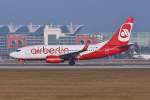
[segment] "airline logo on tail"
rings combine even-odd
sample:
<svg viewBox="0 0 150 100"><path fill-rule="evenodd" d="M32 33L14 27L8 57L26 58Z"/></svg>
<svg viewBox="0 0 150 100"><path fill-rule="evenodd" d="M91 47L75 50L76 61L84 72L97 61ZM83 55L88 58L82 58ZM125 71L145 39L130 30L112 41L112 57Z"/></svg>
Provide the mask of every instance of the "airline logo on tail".
<svg viewBox="0 0 150 100"><path fill-rule="evenodd" d="M133 23L126 23L122 25L119 32L118 39L119 41L124 42L128 42L130 38L131 31L132 29Z"/></svg>

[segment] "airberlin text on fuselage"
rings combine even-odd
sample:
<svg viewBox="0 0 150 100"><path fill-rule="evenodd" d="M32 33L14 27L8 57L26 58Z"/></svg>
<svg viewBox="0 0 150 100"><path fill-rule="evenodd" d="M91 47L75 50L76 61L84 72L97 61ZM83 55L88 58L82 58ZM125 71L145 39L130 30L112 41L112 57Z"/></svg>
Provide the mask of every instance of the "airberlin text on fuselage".
<svg viewBox="0 0 150 100"><path fill-rule="evenodd" d="M51 54L49 55L56 54L62 54L69 53L69 48L65 48L62 46L60 46L56 48L48 48L43 46L42 48L32 48L31 51L32 54Z"/></svg>

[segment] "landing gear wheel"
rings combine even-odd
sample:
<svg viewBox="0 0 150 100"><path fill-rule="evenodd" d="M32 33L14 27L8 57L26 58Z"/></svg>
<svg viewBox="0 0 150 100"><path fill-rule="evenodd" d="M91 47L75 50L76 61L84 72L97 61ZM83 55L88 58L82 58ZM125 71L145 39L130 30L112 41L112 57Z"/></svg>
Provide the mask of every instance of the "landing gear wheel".
<svg viewBox="0 0 150 100"><path fill-rule="evenodd" d="M70 63L68 64L72 66L75 65L75 60L71 60L68 62Z"/></svg>

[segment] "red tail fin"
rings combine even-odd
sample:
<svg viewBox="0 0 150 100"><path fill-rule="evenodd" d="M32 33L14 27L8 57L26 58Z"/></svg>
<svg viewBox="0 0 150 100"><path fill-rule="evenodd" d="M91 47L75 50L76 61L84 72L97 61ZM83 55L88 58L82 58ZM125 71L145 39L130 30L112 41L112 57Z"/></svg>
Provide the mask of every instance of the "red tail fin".
<svg viewBox="0 0 150 100"><path fill-rule="evenodd" d="M122 46L128 45L128 44L130 37L130 36L132 29L134 21L134 17L129 17L121 26L118 30L108 42L109 43L105 43L107 44L103 47L107 46L107 47Z"/></svg>

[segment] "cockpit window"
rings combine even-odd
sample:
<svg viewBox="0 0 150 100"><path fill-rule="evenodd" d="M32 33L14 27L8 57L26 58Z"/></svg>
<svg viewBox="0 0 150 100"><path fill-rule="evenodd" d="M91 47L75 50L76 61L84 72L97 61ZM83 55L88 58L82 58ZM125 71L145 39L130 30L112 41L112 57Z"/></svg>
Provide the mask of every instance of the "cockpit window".
<svg viewBox="0 0 150 100"><path fill-rule="evenodd" d="M17 49L19 50L16 50L16 52L20 52L22 50Z"/></svg>

